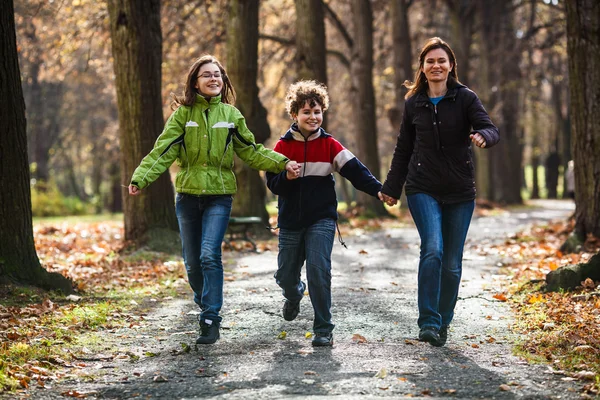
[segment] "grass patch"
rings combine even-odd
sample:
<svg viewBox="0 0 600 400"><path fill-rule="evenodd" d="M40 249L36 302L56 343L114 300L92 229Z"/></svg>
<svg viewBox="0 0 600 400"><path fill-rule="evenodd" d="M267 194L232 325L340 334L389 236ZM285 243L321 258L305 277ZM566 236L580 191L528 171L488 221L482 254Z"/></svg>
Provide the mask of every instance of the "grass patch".
<svg viewBox="0 0 600 400"><path fill-rule="evenodd" d="M90 214L86 215L66 216L38 217L33 217L33 224L60 224L65 223L70 224L83 223L106 222L112 221L115 222L119 222L123 221L123 213L105 213L103 214Z"/></svg>

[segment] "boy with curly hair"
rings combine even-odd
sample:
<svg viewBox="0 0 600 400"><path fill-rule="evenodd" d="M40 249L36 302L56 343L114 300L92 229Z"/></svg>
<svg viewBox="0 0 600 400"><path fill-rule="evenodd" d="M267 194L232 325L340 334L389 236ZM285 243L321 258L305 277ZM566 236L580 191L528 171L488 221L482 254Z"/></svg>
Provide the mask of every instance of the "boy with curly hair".
<svg viewBox="0 0 600 400"><path fill-rule="evenodd" d="M313 335L312 346L333 346L333 325L331 318L331 256L337 221L337 202L332 171L337 172L352 183L355 188L382 200L381 189L382 185L360 161L336 139L321 128L324 113L330 104L326 86L311 80L304 80L292 84L287 91L285 102L287 112L293 120L291 127L273 149L300 164L300 177L296 179L285 171L281 173L267 173L267 184L270 190L278 196L278 225L280 229L279 240L278 269L274 276L277 283L282 289L285 300L282 312L285 320L292 321L297 317L306 286L301 280L301 269L305 261L309 295L314 309Z"/></svg>

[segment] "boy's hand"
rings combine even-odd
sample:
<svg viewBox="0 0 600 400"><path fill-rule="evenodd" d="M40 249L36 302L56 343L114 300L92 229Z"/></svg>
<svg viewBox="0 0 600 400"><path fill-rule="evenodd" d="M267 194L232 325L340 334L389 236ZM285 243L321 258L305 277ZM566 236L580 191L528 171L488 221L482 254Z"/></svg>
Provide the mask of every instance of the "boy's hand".
<svg viewBox="0 0 600 400"><path fill-rule="evenodd" d="M393 206L397 204L398 202L398 200L381 192L378 192L378 196L380 200L384 202L389 206Z"/></svg>
<svg viewBox="0 0 600 400"><path fill-rule="evenodd" d="M287 172L286 176L288 180L292 180L297 179L300 175L300 171L301 167L296 161L292 160L287 162L285 167Z"/></svg>

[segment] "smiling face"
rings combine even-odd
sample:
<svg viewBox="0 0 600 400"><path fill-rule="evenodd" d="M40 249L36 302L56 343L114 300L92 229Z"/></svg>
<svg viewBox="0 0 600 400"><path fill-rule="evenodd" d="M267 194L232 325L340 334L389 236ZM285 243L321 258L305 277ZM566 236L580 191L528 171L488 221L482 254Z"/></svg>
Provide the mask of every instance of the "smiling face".
<svg viewBox="0 0 600 400"><path fill-rule="evenodd" d="M219 95L223 87L223 80L221 71L218 65L212 63L208 63L201 66L198 72L198 75L196 83L194 87L197 89L200 94L206 97L214 97Z"/></svg>
<svg viewBox="0 0 600 400"><path fill-rule="evenodd" d="M421 69L425 76L429 82L443 82L447 81L449 73L452 70L453 66L450 61L450 59L446 51L441 48L437 48L432 50L431 50L425 55Z"/></svg>
<svg viewBox="0 0 600 400"><path fill-rule="evenodd" d="M323 113L321 105L315 102L314 101L314 106L311 107L308 100L299 110L297 115L293 115L294 119L296 119L299 128L302 133L305 137L315 132L321 125L323 121Z"/></svg>

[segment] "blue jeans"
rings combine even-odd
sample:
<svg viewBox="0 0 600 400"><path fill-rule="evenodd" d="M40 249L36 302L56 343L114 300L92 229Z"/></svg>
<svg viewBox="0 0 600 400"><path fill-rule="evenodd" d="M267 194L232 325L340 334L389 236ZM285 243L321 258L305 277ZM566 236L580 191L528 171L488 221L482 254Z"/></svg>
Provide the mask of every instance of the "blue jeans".
<svg viewBox="0 0 600 400"><path fill-rule="evenodd" d="M335 221L331 219L321 219L309 227L299 230L280 229L279 240L278 269L274 276L278 285L282 288L283 296L288 300L295 303L303 298L303 285L301 281L301 269L305 261L309 293L314 311L313 333L328 333L332 331L335 325L331 323L331 256L335 233Z"/></svg>
<svg viewBox="0 0 600 400"><path fill-rule="evenodd" d="M223 303L223 271L221 246L229 221L232 205L232 195L212 196L197 196L178 193L176 197L176 210L182 243L183 256L189 283L194 293L194 300L201 308L200 321L209 320L220 323L222 318L218 315Z"/></svg>
<svg viewBox="0 0 600 400"><path fill-rule="evenodd" d="M407 196L408 206L419 233L421 240L418 280L418 303L419 313L418 324L420 328L433 328L438 329L443 326L448 326L452 321L457 300L462 271L462 261L464 244L476 202L470 201L453 204L443 204L427 194L420 193Z"/></svg>

